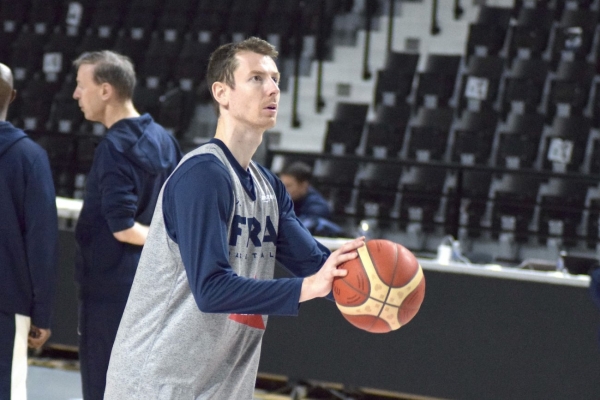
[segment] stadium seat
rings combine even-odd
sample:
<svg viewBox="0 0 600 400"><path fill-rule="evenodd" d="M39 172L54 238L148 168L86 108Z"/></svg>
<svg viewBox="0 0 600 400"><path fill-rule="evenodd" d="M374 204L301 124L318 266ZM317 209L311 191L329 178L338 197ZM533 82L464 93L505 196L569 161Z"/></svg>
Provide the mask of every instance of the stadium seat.
<svg viewBox="0 0 600 400"><path fill-rule="evenodd" d="M408 145L403 148L403 158L414 159L424 162L435 160L441 161L444 158L448 141L449 132L453 121L453 110L449 108L426 109L422 107L418 111L413 121L409 124L408 135Z"/></svg>
<svg viewBox="0 0 600 400"><path fill-rule="evenodd" d="M218 42L214 41L202 42L195 37L188 34L185 39L181 50L178 56L176 64L173 73L173 78L177 81L180 88L187 92L191 92L197 87L199 83L204 81L210 55L218 46Z"/></svg>
<svg viewBox="0 0 600 400"><path fill-rule="evenodd" d="M53 179L55 187L56 195L61 197L72 198L74 194L75 172L75 141L73 136L67 135L39 135L35 133L31 135L33 139L45 149L48 155L52 171Z"/></svg>
<svg viewBox="0 0 600 400"><path fill-rule="evenodd" d="M153 116L158 116L160 108L160 98L166 90L165 86L161 85L158 81L153 78L148 78L148 82L145 83L141 82L137 84L134 91L133 102L137 110L141 113L148 113Z"/></svg>
<svg viewBox="0 0 600 400"><path fill-rule="evenodd" d="M559 61L585 60L590 53L598 21L598 12L584 9L567 9L563 11L560 23L554 27L554 40L552 44L551 61L551 66L553 70L558 65Z"/></svg>
<svg viewBox="0 0 600 400"><path fill-rule="evenodd" d="M541 59L522 59L518 58L513 60L512 67L505 80L505 87L502 98L501 110L504 117L508 112L519 113L533 113L537 111L541 103L544 92L544 86L548 75L549 67L548 63Z"/></svg>
<svg viewBox="0 0 600 400"><path fill-rule="evenodd" d="M113 35L114 29L105 27L93 28L88 28L84 36L82 37L76 52L78 55L85 52L100 51L113 48L113 45L115 41L115 36Z"/></svg>
<svg viewBox="0 0 600 400"><path fill-rule="evenodd" d="M356 216L362 218L370 218L397 219L399 215L393 215L393 209L398 197L398 188L402 171L402 167L396 164L373 162L369 162L364 164L357 173L357 181L359 194L356 209Z"/></svg>
<svg viewBox="0 0 600 400"><path fill-rule="evenodd" d="M441 201L445 194L444 191L446 179L446 170L442 168L430 166L413 166L404 168L400 181L401 203L399 216L401 224L401 228L421 232L433 232L437 224L443 224L445 221L436 218L440 210Z"/></svg>
<svg viewBox="0 0 600 400"><path fill-rule="evenodd" d="M21 31L12 44L11 55L10 59L6 59L12 70L16 86L18 90L34 73L40 71L43 65L42 63L44 50L48 35L41 35L32 30L28 25L23 25Z"/></svg>
<svg viewBox="0 0 600 400"><path fill-rule="evenodd" d="M508 56L511 61L515 58L534 59L540 59L547 48L550 34L554 19L554 10L543 6L537 7L525 7L521 8L516 21L516 24L511 27L508 34L509 39L508 52Z"/></svg>
<svg viewBox="0 0 600 400"><path fill-rule="evenodd" d="M269 0L234 0L231 7L231 11L228 19L226 32L227 32L231 41L237 42L254 35L258 34L259 24L260 19L259 15L262 9L263 11Z"/></svg>
<svg viewBox="0 0 600 400"><path fill-rule="evenodd" d="M333 119L327 122L327 128L324 146L325 152L338 155L347 154L355 154L360 144L366 120L366 116L369 108L368 104L337 102Z"/></svg>
<svg viewBox="0 0 600 400"><path fill-rule="evenodd" d="M58 24L62 9L61 4L61 0L32 0L28 14L27 23L31 28L32 31L41 36L48 35L52 32L52 27Z"/></svg>
<svg viewBox="0 0 600 400"><path fill-rule="evenodd" d="M466 165L487 165L490 161L490 155L492 150L492 146L498 120L498 114L493 111L472 112L465 109L452 131L453 135L451 136L452 144L451 161Z"/></svg>
<svg viewBox="0 0 600 400"><path fill-rule="evenodd" d="M572 61L560 61L555 75L551 77L549 94L547 99L546 112L547 121L552 121L553 116L566 117L573 116L582 114L588 103L590 91L595 70L594 65L582 60L576 60Z"/></svg>
<svg viewBox="0 0 600 400"><path fill-rule="evenodd" d="M39 73L35 73L32 79L28 80L26 84L19 94L22 102L21 104L20 123L17 125L27 130L36 131L43 131L47 129L46 124L48 120L53 96L55 89L55 85L48 83Z"/></svg>
<svg viewBox="0 0 600 400"><path fill-rule="evenodd" d="M193 104L193 101L189 101L190 93L181 90L178 86L167 91L159 97L159 111L156 117L157 121L168 131L173 135L177 137L181 135L182 131L187 127L187 124L194 109L189 106Z"/></svg>
<svg viewBox="0 0 600 400"><path fill-rule="evenodd" d="M454 211L452 206L457 201L452 198L455 197L460 200L459 213L459 228L465 230L467 235L472 238L480 237L482 232L481 220L485 212L488 200L489 191L492 179L492 171L463 170L459 181L458 173L454 173L457 184L450 190L448 195L451 200L446 215L446 220L449 221L454 215Z"/></svg>
<svg viewBox="0 0 600 400"><path fill-rule="evenodd" d="M448 107L448 102L453 96L461 60L461 56L457 55L433 54L428 54L424 70L417 74L417 80L416 99L415 104L417 108L424 106L428 108Z"/></svg>
<svg viewBox="0 0 600 400"><path fill-rule="evenodd" d="M347 214L347 209L351 202L357 172L359 164L357 161L337 158L333 157L315 159L312 180L313 184L329 203L334 214Z"/></svg>
<svg viewBox="0 0 600 400"><path fill-rule="evenodd" d="M401 103L393 107L389 107L384 105L377 106L376 116L374 120L367 123L366 155L378 158L397 158L402 148L406 129L410 120L411 109L409 105L405 103Z"/></svg>
<svg viewBox="0 0 600 400"><path fill-rule="evenodd" d="M228 20L231 7L232 0L229 0L216 2L212 0L201 0L198 5L194 19L190 28L190 33L196 36L198 41L220 43L221 36L226 30Z"/></svg>
<svg viewBox="0 0 600 400"><path fill-rule="evenodd" d="M477 20L473 23L469 24L469 30L467 39L466 56L469 57L473 55L484 56L498 55L503 50L506 34L508 29L512 11L508 8L499 7L481 6Z"/></svg>
<svg viewBox="0 0 600 400"><path fill-rule="evenodd" d="M575 245L579 235L578 228L582 221L583 211L590 181L585 182L580 180L575 180L571 178L553 177L540 186L538 195L540 207L538 223L538 232L541 243L545 243L549 237L557 238L568 243L565 244Z"/></svg>
<svg viewBox="0 0 600 400"><path fill-rule="evenodd" d="M300 29L298 20L300 16L300 4L297 2L287 2L269 1L265 17L261 18L258 29L260 37L264 38L278 49L280 57L289 57L293 56L293 44L297 30Z"/></svg>
<svg viewBox="0 0 600 400"><path fill-rule="evenodd" d="M555 117L552 125L548 133L543 135L542 140L543 149L538 155L538 163L541 164L543 169L550 170L554 172L582 172L581 169L584 159L590 135L591 122L589 118L578 116L571 117Z"/></svg>
<svg viewBox="0 0 600 400"><path fill-rule="evenodd" d="M383 69L379 70L377 73L374 98L374 105L383 104L387 106L393 106L405 101L410 94L412 89L413 81L419 58L419 53L395 52L389 52Z"/></svg>
<svg viewBox="0 0 600 400"><path fill-rule="evenodd" d="M72 68L72 61L79 56L77 49L81 40L81 36L78 36L78 30L71 30L57 26L44 47L43 63L42 70L47 81L55 83L57 91L64 77Z"/></svg>
<svg viewBox="0 0 600 400"><path fill-rule="evenodd" d="M28 3L21 1L14 1L16 2L5 3L0 9L0 60L9 60L11 53L11 45L20 33L22 25L26 21L28 9Z"/></svg>
<svg viewBox="0 0 600 400"><path fill-rule="evenodd" d="M471 111L480 111L483 109L493 109L499 93L499 86L504 70L505 59L497 56L482 57L474 55L469 59L466 70L461 78L461 88L459 94L458 112L462 112L465 107Z"/></svg>
<svg viewBox="0 0 600 400"><path fill-rule="evenodd" d="M138 78L142 81L154 80L158 81L160 85L164 85L171 80L177 58L180 53L184 40L176 35L171 35L174 31L166 30L161 37L160 32L154 31L143 60L138 69Z"/></svg>
<svg viewBox="0 0 600 400"><path fill-rule="evenodd" d="M534 216L534 212L537 202L537 196L539 188L542 182L542 178L532 175L528 175L513 173L505 173L501 175L493 178L490 188L490 198L492 207L491 224L487 227L491 228L492 237L498 238L501 233L509 233L514 234L515 240L519 242L527 241L529 234L535 232L535 227L532 225Z"/></svg>
<svg viewBox="0 0 600 400"><path fill-rule="evenodd" d="M498 147L495 158L496 166L513 169L532 168L537 157L540 141L544 128L544 116L540 114L520 114L512 113L508 115L506 123L499 131Z"/></svg>
<svg viewBox="0 0 600 400"><path fill-rule="evenodd" d="M80 125L84 118L77 101L73 98L73 94L76 85L74 75L69 73L65 79L60 90L55 94L52 104L49 120L49 129L54 132L58 132L64 134L72 134L77 132Z"/></svg>

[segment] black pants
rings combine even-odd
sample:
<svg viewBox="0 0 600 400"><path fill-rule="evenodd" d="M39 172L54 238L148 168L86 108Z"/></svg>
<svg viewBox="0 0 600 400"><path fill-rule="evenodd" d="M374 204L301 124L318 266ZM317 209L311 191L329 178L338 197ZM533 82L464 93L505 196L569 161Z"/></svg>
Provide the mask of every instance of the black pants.
<svg viewBox="0 0 600 400"><path fill-rule="evenodd" d="M27 374L27 338L29 327L29 318L24 316L0 312L0 399L5 400L11 399L11 393L18 399L24 398L26 391L25 382ZM12 387L13 383L19 383L18 387ZM17 373L17 377L12 375Z"/></svg>
<svg viewBox="0 0 600 400"><path fill-rule="evenodd" d="M79 352L83 400L103 400L106 382L106 377L111 351L126 302L109 302L82 300L80 304L79 315Z"/></svg>

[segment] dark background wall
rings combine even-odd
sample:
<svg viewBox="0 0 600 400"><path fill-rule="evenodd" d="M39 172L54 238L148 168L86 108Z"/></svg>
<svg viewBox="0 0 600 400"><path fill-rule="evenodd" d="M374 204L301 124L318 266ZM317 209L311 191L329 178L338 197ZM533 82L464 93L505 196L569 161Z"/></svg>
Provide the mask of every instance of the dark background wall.
<svg viewBox="0 0 600 400"><path fill-rule="evenodd" d="M598 338L600 314L591 301L586 288L473 276L424 270L427 284L425 299L418 314L410 323L396 331L385 334L371 334L357 329L345 320L331 301L319 300L302 304L299 318L270 317L263 345L260 372L279 374L292 378L344 383L352 387L365 387L454 399L600 399L600 348Z"/></svg>

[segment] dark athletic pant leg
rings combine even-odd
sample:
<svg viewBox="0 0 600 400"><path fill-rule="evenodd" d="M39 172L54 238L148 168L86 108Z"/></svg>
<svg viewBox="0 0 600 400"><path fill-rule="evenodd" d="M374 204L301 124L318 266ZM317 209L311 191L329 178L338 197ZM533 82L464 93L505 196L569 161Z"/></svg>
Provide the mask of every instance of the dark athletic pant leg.
<svg viewBox="0 0 600 400"><path fill-rule="evenodd" d="M103 400L106 382L106 375L113 345L126 302L109 302L82 300L80 304L79 329L79 353L83 396L83 400Z"/></svg>
<svg viewBox="0 0 600 400"><path fill-rule="evenodd" d="M15 315L0 312L0 399L10 399L11 395L11 379L13 356L15 332L16 332L15 319Z"/></svg>

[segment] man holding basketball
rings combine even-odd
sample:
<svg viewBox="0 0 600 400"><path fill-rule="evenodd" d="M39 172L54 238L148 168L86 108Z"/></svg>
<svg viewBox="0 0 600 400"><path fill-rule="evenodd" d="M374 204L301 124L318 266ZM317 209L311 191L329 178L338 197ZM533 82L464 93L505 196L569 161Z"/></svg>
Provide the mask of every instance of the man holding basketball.
<svg viewBox="0 0 600 400"><path fill-rule="evenodd" d="M257 38L250 38L239 43L221 46L211 56L207 73L207 81L215 102L218 118L215 139L187 154L163 187L112 353L108 372L105 399L184 399L252 399L260 352L260 347L268 315L297 315L300 302L329 295L334 277L346 275L346 271L337 269L338 265L357 256L356 249L364 244L364 237L349 242L333 253L317 243L295 217L292 203L281 181L269 171L251 161L265 130L275 125L280 92L278 86L279 74L274 60L278 53L269 43ZM272 279L276 259L299 278Z"/></svg>

